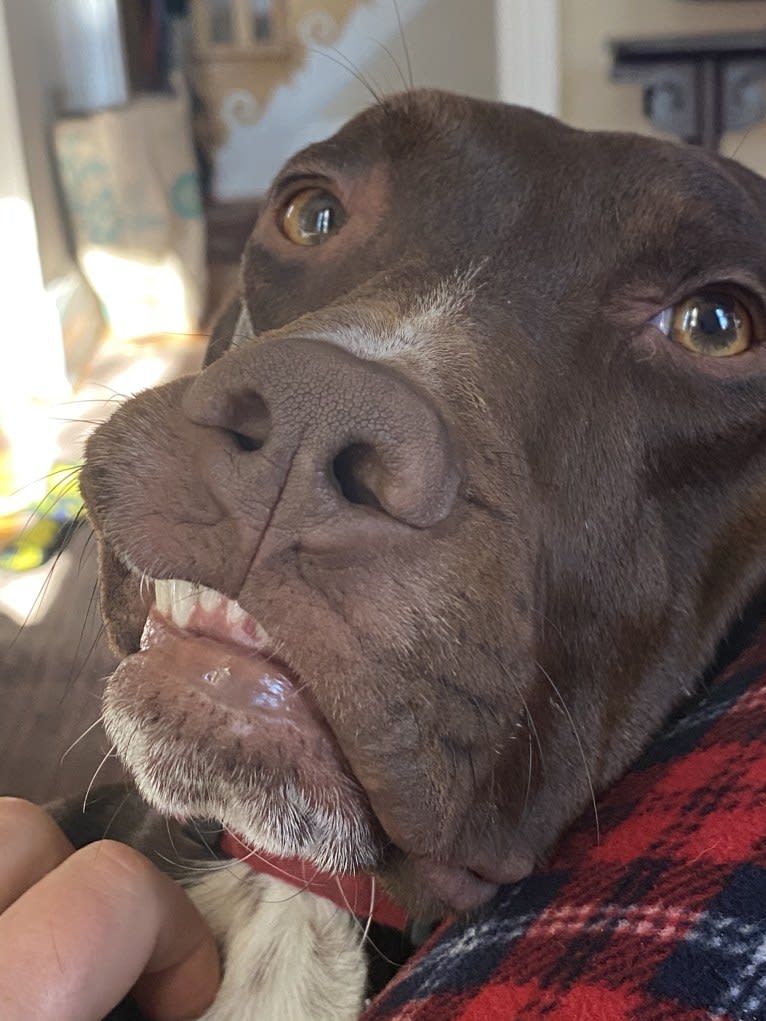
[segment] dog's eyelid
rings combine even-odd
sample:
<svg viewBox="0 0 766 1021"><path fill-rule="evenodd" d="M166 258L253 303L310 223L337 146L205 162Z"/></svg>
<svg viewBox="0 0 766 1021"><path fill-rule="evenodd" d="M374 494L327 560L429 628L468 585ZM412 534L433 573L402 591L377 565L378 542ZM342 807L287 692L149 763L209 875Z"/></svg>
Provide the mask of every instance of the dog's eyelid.
<svg viewBox="0 0 766 1021"><path fill-rule="evenodd" d="M766 333L766 290L752 281L744 283L730 277L719 277L705 281L689 283L672 294L663 303L664 307L649 320L649 324L656 326L666 335L672 319L673 311L678 305L695 296L727 296L741 303L745 307L755 323L760 327L759 333Z"/></svg>
<svg viewBox="0 0 766 1021"><path fill-rule="evenodd" d="M341 200L342 198L336 183L330 176L316 172L300 170L289 174L276 181L272 187L270 198L271 204L282 206L289 202L291 197L300 191L310 188L319 188L329 192Z"/></svg>
<svg viewBox="0 0 766 1021"><path fill-rule="evenodd" d="M760 281L747 274L738 274L731 272L712 275L688 283L674 295L671 304L676 304L694 295L701 294L728 295L742 302L753 315L766 313L766 289Z"/></svg>

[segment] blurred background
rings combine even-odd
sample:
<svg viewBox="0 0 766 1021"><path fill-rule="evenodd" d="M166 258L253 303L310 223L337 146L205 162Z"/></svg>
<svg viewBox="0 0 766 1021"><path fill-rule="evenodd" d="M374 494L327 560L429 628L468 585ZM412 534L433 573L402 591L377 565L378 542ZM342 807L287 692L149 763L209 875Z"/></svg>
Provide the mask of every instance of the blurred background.
<svg viewBox="0 0 766 1021"><path fill-rule="evenodd" d="M95 547L82 514L76 478L85 437L125 396L199 366L212 319L236 283L237 261L269 180L292 151L330 134L371 101L370 90L390 94L409 82L530 105L579 126L660 134L719 150L766 174L763 82L766 77L766 2L759 0L461 0L227 0L0 0L0 294L4 319L0 373L0 791L42 800L85 788L98 768L97 780L119 775L98 723L103 679L113 667L97 610Z"/></svg>

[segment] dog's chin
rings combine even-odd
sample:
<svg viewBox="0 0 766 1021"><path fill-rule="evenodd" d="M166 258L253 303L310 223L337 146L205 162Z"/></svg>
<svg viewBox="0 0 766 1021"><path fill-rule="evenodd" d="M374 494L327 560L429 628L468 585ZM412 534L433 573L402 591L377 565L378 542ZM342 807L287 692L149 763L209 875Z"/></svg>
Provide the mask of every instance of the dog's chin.
<svg viewBox="0 0 766 1021"><path fill-rule="evenodd" d="M166 816L215 819L253 848L284 856L298 856L327 871L345 872L376 867L385 841L363 790L355 779L329 727L300 679L273 656L268 637L252 618L220 594L181 582L156 583L157 601L147 619L139 651L125 658L107 683L104 708L106 731L145 799Z"/></svg>

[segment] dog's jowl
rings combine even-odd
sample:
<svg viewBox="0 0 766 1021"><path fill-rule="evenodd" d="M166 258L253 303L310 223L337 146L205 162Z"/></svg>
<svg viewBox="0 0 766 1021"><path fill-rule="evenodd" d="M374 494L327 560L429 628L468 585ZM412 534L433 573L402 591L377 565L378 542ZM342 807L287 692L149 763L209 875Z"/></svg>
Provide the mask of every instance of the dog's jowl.
<svg viewBox="0 0 766 1021"><path fill-rule="evenodd" d="M124 657L105 692L107 728L146 801L167 816L212 819L269 862L301 858L309 873L362 874L415 919L470 910L542 862L563 829L632 761L697 680L732 621L766 577L766 183L730 161L693 149L627 135L581 133L530 111L432 92L413 92L376 104L333 138L294 157L274 183L243 257L241 293L215 331L203 371L130 399L90 440L82 484L101 550L103 606L113 644ZM195 893L226 948L237 947L211 1018L355 1018L365 987L360 925L322 895L301 895L240 865L250 885L213 871ZM296 956L289 981L242 959L276 960L280 947Z"/></svg>

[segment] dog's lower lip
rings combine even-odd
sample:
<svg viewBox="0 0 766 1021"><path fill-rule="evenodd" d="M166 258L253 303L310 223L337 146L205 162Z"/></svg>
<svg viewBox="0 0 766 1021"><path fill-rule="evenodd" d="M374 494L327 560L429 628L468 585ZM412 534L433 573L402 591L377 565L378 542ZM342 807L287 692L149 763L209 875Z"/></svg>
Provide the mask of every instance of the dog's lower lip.
<svg viewBox="0 0 766 1021"><path fill-rule="evenodd" d="M301 716L316 716L309 707L306 699L298 695L297 680L283 663L252 648L209 635L183 631L152 608L149 614L141 641L141 648L144 653L171 648L174 667L188 686L201 691L213 701L237 710L252 711L260 714L279 713L298 726Z"/></svg>
<svg viewBox="0 0 766 1021"><path fill-rule="evenodd" d="M225 711L234 709L223 717L233 737L262 748L294 746L295 751L330 771L350 772L329 726L305 685L286 664L274 657L272 640L262 626L236 603L220 593L183 580L155 580L155 602L149 612L141 639L139 658L167 684L180 685L190 696L196 691ZM123 661L123 673L132 663Z"/></svg>
<svg viewBox="0 0 766 1021"><path fill-rule="evenodd" d="M181 580L156 580L155 585L155 603L148 615L141 641L141 650L145 652L172 644L174 661L179 675L184 677L188 685L203 691L212 700L236 709L281 713L286 717L316 715L306 699L298 696L298 680L286 665L275 658L269 637L260 624L234 601L213 590Z"/></svg>
<svg viewBox="0 0 766 1021"><path fill-rule="evenodd" d="M319 712L306 688L288 666L276 658L271 650L267 633L255 620L221 594L182 582L155 582L163 612L155 604L149 612L141 639L141 654L157 657L158 665L172 663L172 670L187 690L200 692L212 702L251 717L251 725L232 718L231 727L241 735L252 728L255 733L271 726L295 731L308 751L326 761L340 757L330 728ZM179 613L186 626L181 628L175 621Z"/></svg>
<svg viewBox="0 0 766 1021"><path fill-rule="evenodd" d="M263 629L237 606L230 621L231 600L211 590L190 609L183 607L188 628L178 627L160 585L160 600L149 611L138 651L125 657L109 680L105 695L106 728L125 764L135 773L142 794L165 814L217 819L271 853L302 854L325 869L358 867L375 862L380 844L368 798L355 778L330 725L305 682L271 654ZM346 842L352 834L363 833L361 850L336 849L327 836L333 826Z"/></svg>

